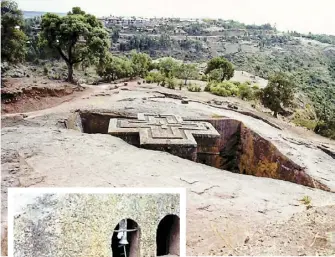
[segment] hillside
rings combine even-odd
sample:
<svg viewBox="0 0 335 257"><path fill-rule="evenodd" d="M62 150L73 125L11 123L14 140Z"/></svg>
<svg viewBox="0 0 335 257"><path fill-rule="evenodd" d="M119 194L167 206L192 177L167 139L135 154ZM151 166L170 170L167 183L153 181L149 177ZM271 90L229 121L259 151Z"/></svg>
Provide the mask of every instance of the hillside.
<svg viewBox="0 0 335 257"><path fill-rule="evenodd" d="M209 59L218 56L223 56L233 63L237 70L249 72L265 79L277 72L284 72L294 81L297 87L296 91L297 95L303 94L304 102L298 100L295 106L301 109L298 114L291 117L298 124L311 129L315 128L317 121L314 115L304 113L306 108L305 104L308 103L316 114L318 119L334 120L335 106L335 36L327 35L300 34L294 31L288 32L280 32L269 25L257 26L246 25L238 22L217 20L201 21L184 21L171 19L166 21L143 25L134 23L130 25L117 24L113 21L107 21L105 25L110 29L113 42L113 52L122 55L134 49L144 52L155 58L170 56L188 62L205 62ZM329 132L328 135L335 137L334 132Z"/></svg>

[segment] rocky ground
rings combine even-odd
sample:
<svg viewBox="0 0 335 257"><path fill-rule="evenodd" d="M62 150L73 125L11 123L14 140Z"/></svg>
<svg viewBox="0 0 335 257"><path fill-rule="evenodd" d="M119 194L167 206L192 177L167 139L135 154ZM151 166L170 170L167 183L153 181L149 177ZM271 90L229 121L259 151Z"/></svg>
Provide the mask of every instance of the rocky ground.
<svg viewBox="0 0 335 257"><path fill-rule="evenodd" d="M334 254L334 240L328 234L334 230L335 194L285 181L237 174L196 163L163 152L140 149L126 143L118 138L103 134L85 134L78 131L66 129L63 122L77 109L134 114L141 112L150 113L170 113L188 117L215 117L224 116L239 120L259 134L270 141L284 154L300 165L306 168L311 176L324 183L334 192L335 188L335 161L332 155L335 148L335 142L303 129L273 118L269 115L257 111L247 104L233 100L238 110L227 108L232 99L217 97L205 92L195 93L184 91L166 89L152 84L139 85L132 81L128 86L107 84L95 86L85 86L82 92L72 94L70 100L49 108L27 112L14 113L2 115L2 224L6 224L7 188L15 186L26 187L70 186L95 187L187 187L187 255L301 255ZM301 199L306 196L311 197L311 206L307 208ZM181 97L188 97L189 104L182 104Z"/></svg>

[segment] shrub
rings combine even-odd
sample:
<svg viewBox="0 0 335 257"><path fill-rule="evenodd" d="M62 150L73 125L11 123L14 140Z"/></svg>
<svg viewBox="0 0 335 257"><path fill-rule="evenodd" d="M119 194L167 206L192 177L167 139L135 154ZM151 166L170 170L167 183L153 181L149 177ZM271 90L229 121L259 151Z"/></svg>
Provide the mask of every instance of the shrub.
<svg viewBox="0 0 335 257"><path fill-rule="evenodd" d="M243 100L250 100L254 99L254 95L252 89L249 85L245 84L241 84L243 85L240 85L239 90L239 97Z"/></svg>
<svg viewBox="0 0 335 257"><path fill-rule="evenodd" d="M197 85L195 85L189 84L187 89L189 90L187 91L196 92L200 92L201 91L201 87Z"/></svg>
<svg viewBox="0 0 335 257"><path fill-rule="evenodd" d="M311 202L311 198L308 196L304 196L300 201L304 203L305 205L309 205Z"/></svg>
<svg viewBox="0 0 335 257"><path fill-rule="evenodd" d="M181 90L183 86L183 82L180 80L178 84L179 88L179 90Z"/></svg>
<svg viewBox="0 0 335 257"><path fill-rule="evenodd" d="M154 79L152 75L150 74L148 74L145 78L146 82L149 83L153 83L154 81Z"/></svg>
<svg viewBox="0 0 335 257"><path fill-rule="evenodd" d="M205 75L201 75L201 76L200 80L203 81L207 81L208 79L209 78Z"/></svg>
<svg viewBox="0 0 335 257"><path fill-rule="evenodd" d="M328 119L330 120L322 121L324 120L319 121L315 127L314 132L323 136L328 137L331 139L335 139L335 119Z"/></svg>
<svg viewBox="0 0 335 257"><path fill-rule="evenodd" d="M167 87L170 89L175 89L175 88L177 84L177 82L175 78L167 78L166 81Z"/></svg>
<svg viewBox="0 0 335 257"><path fill-rule="evenodd" d="M225 81L221 82L211 81L206 86L204 90L205 91L213 93L213 94L225 97L232 96L238 96L243 99L248 100L252 100L260 98L261 92L261 90L256 87L252 87L250 86L246 83L241 84L240 82L232 81Z"/></svg>
<svg viewBox="0 0 335 257"><path fill-rule="evenodd" d="M259 85L255 84L252 86L253 91L254 90L259 90L260 89Z"/></svg>
<svg viewBox="0 0 335 257"><path fill-rule="evenodd" d="M214 83L211 82L207 83L206 88L205 86L204 91L209 92L211 92L211 87L213 84Z"/></svg>
<svg viewBox="0 0 335 257"><path fill-rule="evenodd" d="M149 83L157 83L159 85L160 83L162 87L163 86L166 84L165 81L166 78L165 77L162 73L158 72L149 72L145 78L146 82Z"/></svg>
<svg viewBox="0 0 335 257"><path fill-rule="evenodd" d="M241 82L237 81L229 81L232 83L237 86L240 86L241 84Z"/></svg>
<svg viewBox="0 0 335 257"><path fill-rule="evenodd" d="M317 121L313 120L306 119L302 118L294 118L292 122L297 125L300 126L304 127L310 130L314 130L317 124Z"/></svg>

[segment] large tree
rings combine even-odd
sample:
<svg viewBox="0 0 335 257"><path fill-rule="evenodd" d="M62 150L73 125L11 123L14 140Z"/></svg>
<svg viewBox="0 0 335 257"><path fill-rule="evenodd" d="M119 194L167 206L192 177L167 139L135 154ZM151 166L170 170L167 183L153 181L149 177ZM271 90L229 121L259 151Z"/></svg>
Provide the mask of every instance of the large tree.
<svg viewBox="0 0 335 257"><path fill-rule="evenodd" d="M57 50L60 56L63 58L67 65L68 69L68 76L67 80L70 82L74 82L73 75L73 68L75 64L79 64L86 59L92 62L97 62L106 55L110 47L110 42L108 32L103 27L102 23L93 15L87 14L78 7L74 7L66 16L62 17L55 14L47 13L42 18L42 34L49 46Z"/></svg>
<svg viewBox="0 0 335 257"><path fill-rule="evenodd" d="M196 79L199 75L196 65L192 64L182 64L178 67L177 72L177 77L181 79L184 79L184 85L186 85L188 79Z"/></svg>
<svg viewBox="0 0 335 257"><path fill-rule="evenodd" d="M176 75L179 65L179 63L174 59L170 57L166 57L168 58L164 58L159 61L158 66L159 70L166 76L164 77L172 77Z"/></svg>
<svg viewBox="0 0 335 257"><path fill-rule="evenodd" d="M134 49L131 53L131 60L134 73L134 75L138 75L144 78L147 74L151 65L151 60L150 56L144 53L137 53Z"/></svg>
<svg viewBox="0 0 335 257"><path fill-rule="evenodd" d="M262 93L261 100L264 106L267 107L274 112L274 117L276 117L279 112L283 110L283 107L289 106L292 102L294 98L294 92L295 84L287 77L282 73L278 73L271 77L270 78L267 87L264 88Z"/></svg>
<svg viewBox="0 0 335 257"><path fill-rule="evenodd" d="M18 5L13 1L2 1L1 4L1 56L2 60L14 63L20 62L24 61L27 51L26 44L27 40L26 36L22 30L24 22L23 17L22 11L18 9Z"/></svg>
<svg viewBox="0 0 335 257"><path fill-rule="evenodd" d="M128 58L122 57L116 57L109 53L103 58L102 58L97 66L97 71L98 75L102 77L105 81L109 82L118 79L132 77L134 73L133 66L131 62Z"/></svg>
<svg viewBox="0 0 335 257"><path fill-rule="evenodd" d="M228 80L234 76L234 68L233 64L223 57L216 57L212 59L207 63L207 67L205 73L205 74L209 74L212 71L216 70L216 73L219 73L219 81Z"/></svg>

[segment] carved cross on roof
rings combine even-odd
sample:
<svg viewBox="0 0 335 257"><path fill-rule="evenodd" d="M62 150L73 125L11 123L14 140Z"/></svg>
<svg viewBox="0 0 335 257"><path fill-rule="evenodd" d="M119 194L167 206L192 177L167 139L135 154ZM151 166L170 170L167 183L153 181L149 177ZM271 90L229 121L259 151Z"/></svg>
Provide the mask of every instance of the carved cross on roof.
<svg viewBox="0 0 335 257"><path fill-rule="evenodd" d="M115 136L123 136L129 134L139 134L140 140L140 145L179 145L196 147L197 143L194 137L219 137L220 135L210 123L197 121L184 121L180 116L169 114L160 115L139 113L137 120L131 119L111 119L109 124L108 133Z"/></svg>

